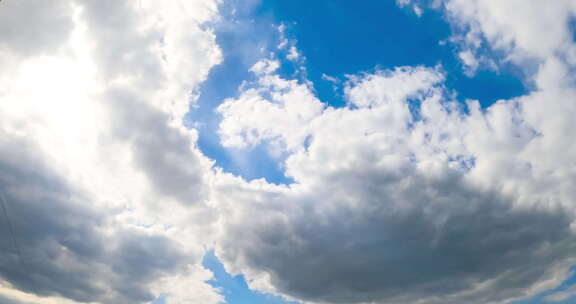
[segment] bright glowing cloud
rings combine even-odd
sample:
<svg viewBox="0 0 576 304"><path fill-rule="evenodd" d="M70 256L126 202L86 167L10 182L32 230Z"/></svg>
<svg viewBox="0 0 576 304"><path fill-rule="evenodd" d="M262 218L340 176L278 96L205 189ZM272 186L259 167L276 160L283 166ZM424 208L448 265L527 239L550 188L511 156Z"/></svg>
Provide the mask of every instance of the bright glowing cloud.
<svg viewBox="0 0 576 304"><path fill-rule="evenodd" d="M258 301L302 303L470 304L571 301L575 295L571 270L576 263L576 142L571 138L576 126L575 1L521 1L399 0L388 10L365 9L375 15L358 16L348 6L324 1L293 11L295 3L223 0L169 1L59 1L5 0L0 3L0 198L2 206L0 237L0 303L39 303L164 304ZM509 84L494 81L502 91L486 93L496 102L466 97L466 92L484 90L483 85L501 75L511 75L526 88L521 94L498 96ZM368 28L354 28L354 20L389 23L376 51L357 44ZM218 283L223 271L202 260L207 255L234 277ZM277 172L264 168L271 163L286 176L286 183L271 183ZM421 28L423 38L395 34L411 28ZM393 49L403 44L411 49L409 58ZM371 61L379 51L393 61ZM307 37L312 28L322 31L321 39ZM336 42L344 51L356 50L356 55L329 48ZM215 96L220 99L196 104L198 100ZM263 176L247 177L251 171L264 172ZM379 7L377 2L353 4ZM430 53L444 56L430 61ZM333 23L315 18L326 15ZM244 168L233 175L232 166Z"/></svg>

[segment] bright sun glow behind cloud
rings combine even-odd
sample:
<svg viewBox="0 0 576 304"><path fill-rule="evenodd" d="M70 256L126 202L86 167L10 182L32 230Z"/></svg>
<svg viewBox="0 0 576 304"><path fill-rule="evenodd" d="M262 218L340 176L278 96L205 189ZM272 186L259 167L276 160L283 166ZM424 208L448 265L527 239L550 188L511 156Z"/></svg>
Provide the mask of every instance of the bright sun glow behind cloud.
<svg viewBox="0 0 576 304"><path fill-rule="evenodd" d="M97 304L272 303L320 303L443 304L573 302L576 255L576 144L571 133L576 129L576 46L573 21L576 9L575 1L512 1L410 0L360 3L217 0L171 1L5 0L0 2L0 171L0 302L10 304L93 303Z"/></svg>

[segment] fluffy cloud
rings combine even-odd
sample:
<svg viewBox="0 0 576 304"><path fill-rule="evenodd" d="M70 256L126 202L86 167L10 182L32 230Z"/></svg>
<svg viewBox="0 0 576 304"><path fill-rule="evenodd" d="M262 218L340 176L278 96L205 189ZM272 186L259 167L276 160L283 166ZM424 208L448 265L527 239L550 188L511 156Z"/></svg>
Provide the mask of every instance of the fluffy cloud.
<svg viewBox="0 0 576 304"><path fill-rule="evenodd" d="M3 38L0 44L0 49L12 51L18 56L28 56L49 53L58 49L67 38L70 33L72 22L72 15L73 11L70 8L71 3L66 1L49 1L44 0L36 2L24 1L7 1L2 4L2 10L0 10L0 34ZM24 26L21 22L21 16L27 16L31 20L35 20ZM45 30L50 28L50 32Z"/></svg>
<svg viewBox="0 0 576 304"><path fill-rule="evenodd" d="M152 1L137 1L132 4L115 1L9 1L2 4L2 31L7 33L0 47L0 57L6 64L0 76L0 110L2 117L0 124L0 190L8 209L16 240L12 242L7 229L2 229L2 250L0 269L4 297L18 299L22 302L49 303L56 298L80 302L109 303L147 303L161 294L168 294L168 303L217 303L223 299L215 289L205 283L212 274L198 265L209 237L214 214L206 203L212 163L195 148L196 133L181 126L181 119L194 95L194 89L206 76L210 68L221 59L211 31L202 28L202 24L217 17L217 3L209 1L183 1L163 5ZM20 32L21 20L32 12L35 16Z"/></svg>
<svg viewBox="0 0 576 304"><path fill-rule="evenodd" d="M284 83L271 69L255 69L261 84L244 92L238 99L228 101L219 109L223 115L221 130L224 143L247 147L255 143L281 142L288 156L285 161L286 173L296 182L288 186L274 186L261 181L246 182L230 176L222 176L214 194L221 216L221 229L216 252L231 272L246 274L253 287L312 303L499 303L527 297L557 285L567 277L569 267L576 262L574 210L576 173L571 155L576 154L576 145L566 137L576 128L571 116L576 110L576 93L570 80L571 61L567 59L574 45L568 29L568 14L556 8L541 18L534 14L538 8L521 9L512 13L519 18L508 19L496 9L498 3L448 1L446 8L456 26L466 24L469 37L481 35L496 49L508 54L507 60L519 64L534 85L534 91L516 99L499 101L483 110L477 101L456 102L443 86L442 68L406 67L351 77L345 87L347 106L339 109L316 107L318 100L309 97L308 106L288 108L284 105L301 103L297 96L313 95L310 87L294 85L280 88L262 84L271 79ZM553 35L542 45L524 34L523 23L529 20L542 31L553 18L567 22L555 22ZM475 48L473 39L461 42L471 49ZM282 118L305 118L284 124ZM538 69L524 63L538 61ZM271 111L281 113L269 119ZM288 99L278 102L278 94Z"/></svg>
<svg viewBox="0 0 576 304"><path fill-rule="evenodd" d="M223 145L227 147L251 147L264 141L271 142L274 151L279 152L286 149L291 150L298 148L303 144L308 134L312 119L316 117L322 110L324 106L320 101L316 99L306 84L299 83L295 80L285 80L274 74L279 65L277 61L263 60L254 65L251 70L259 77L255 87L244 91L239 98L226 100L217 109L223 117L219 130Z"/></svg>
<svg viewBox="0 0 576 304"><path fill-rule="evenodd" d="M218 18L216 1L133 2L105 1L20 1L3 1L0 13L0 64L0 191L15 233L16 243L7 229L0 230L0 301L19 303L147 303L162 293L168 295L168 303L219 303L223 297L207 283L212 274L198 263L206 248L212 246L230 272L245 274L252 287L309 303L414 303L431 304L508 302L557 286L576 262L575 216L576 144L566 136L576 128L571 114L576 112L573 66L576 59L568 21L575 9L572 1L559 1L557 5L523 5L493 1L434 1L435 7L442 8L458 32L451 41L461 45L461 60L472 69L481 68L483 43L504 54L503 58L523 69L534 90L527 95L482 109L477 101L457 102L443 84L445 76L442 67L401 67L350 76L343 86L347 105L336 110L316 98L310 83L284 79L277 74L278 62L263 59L251 69L257 81L245 84L239 97L224 101L218 110L222 117L219 132L223 146L247 149L264 143L283 163L292 185L272 185L263 180L247 181L211 168L213 163L196 148L197 132L183 127L180 119L196 96L196 89L221 57L212 32L204 24ZM17 27L25 13L35 16L21 31ZM563 293L551 295L549 301L566 297Z"/></svg>
<svg viewBox="0 0 576 304"><path fill-rule="evenodd" d="M350 81L346 89L349 107L325 110L310 122L308 147L295 150L286 160L287 172L297 183L288 187L274 187L258 182L248 183L226 181L216 193L226 220L217 252L232 272L248 273L255 287L311 302L348 303L356 302L401 303L421 301L425 303L482 303L503 301L526 296L565 277L569 266L575 261L572 206L574 195L561 181L574 178L573 172L562 175L563 168L541 163L545 160L529 153L532 147L542 147L546 126L530 120L524 110L545 97L536 95L520 100L503 101L482 112L474 102L470 102L466 113L457 102L450 102L441 86L442 74L439 70L420 68L402 68L397 70L360 76ZM550 169L561 176L557 181L536 174Z"/></svg>
<svg viewBox="0 0 576 304"><path fill-rule="evenodd" d="M576 7L573 1L559 1L553 5L546 5L538 1L529 1L528 5L525 1L472 1L446 0L445 9L456 25L466 27L465 38L467 43L472 46L480 45L476 39L484 38L496 49L507 52L509 59L518 62L531 58L546 58L562 52L574 53L574 47L572 39L567 39L570 35L570 30L568 26L568 19L574 14Z"/></svg>
<svg viewBox="0 0 576 304"><path fill-rule="evenodd" d="M473 75L477 69L482 68L498 69L497 61L516 64L520 69L531 74L551 60L560 59L566 64L572 65L576 64L576 50L572 36L573 29L569 25L576 12L576 6L573 1L567 0L556 1L553 6L539 1L478 1L444 0L427 1L415 0L396 0L399 6L411 6L415 11L421 7L426 7L443 11L447 20L452 24L454 34L449 40L462 48L459 57L468 75Z"/></svg>

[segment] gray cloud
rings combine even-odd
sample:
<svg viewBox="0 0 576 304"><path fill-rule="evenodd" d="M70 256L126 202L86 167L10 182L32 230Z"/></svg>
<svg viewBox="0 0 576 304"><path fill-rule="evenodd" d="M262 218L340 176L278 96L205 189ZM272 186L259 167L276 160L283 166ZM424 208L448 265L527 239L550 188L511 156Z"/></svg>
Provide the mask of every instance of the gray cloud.
<svg viewBox="0 0 576 304"><path fill-rule="evenodd" d="M309 302L352 303L482 303L504 301L538 292L538 283L561 280L575 259L573 146L564 135L575 127L572 120L574 91L554 88L555 76L546 81L548 91L500 103L483 112L470 105L466 115L444 99L439 69L407 68L357 77L346 85L346 95L355 108L325 109L307 86L272 78L275 84L263 88L257 103L266 104L274 85L282 89L282 105L293 101L298 107L267 107L279 115L249 115L250 106L229 110L231 119L267 134L290 145L286 167L296 183L288 187L270 185L261 180L250 183L222 174L213 177L210 162L195 147L195 132L177 127L180 114L188 108L188 95L219 59L212 33L197 24L211 19L215 4L189 1L139 8L133 3L109 0L75 2L82 11L73 23L73 2L1 1L0 6L0 49L9 59L51 53L62 48L62 64L85 64L96 69L78 84L98 87L88 93L47 92L46 98L56 109L37 107L37 95L26 94L39 80L25 73L35 73L36 62L14 80L8 71L0 80L17 89L1 92L10 103L0 104L0 189L5 197L21 251L22 265L6 228L0 231L0 277L16 289L44 296L57 296L83 302L122 304L150 302L159 291L174 294L175 302L216 303L221 299L214 290L201 284L210 277L208 272L188 280L186 269L198 264L199 247L212 242L212 225L219 225L216 253L233 273L243 273L256 287ZM405 101L408 96L421 98L421 121L412 116ZM87 28L79 45L65 45L75 26ZM165 278L176 278L175 288L155 288ZM33 22L16 31L22 16L32 14ZM132 218L117 219L124 208L133 208ZM79 108L58 102L58 98L70 98ZM68 78L54 72L55 79L74 80L74 68ZM85 113L79 110L83 105L104 113ZM150 223L170 226L170 233L155 226L148 230ZM559 74L551 64L547 76ZM525 48L532 47L532 35L529 40L522 43ZM278 118L296 117L283 125ZM103 120L82 124L92 116ZM231 123L230 135L241 129ZM161 218L173 212L178 220ZM215 210L203 203L211 199ZM82 132L65 132L76 127Z"/></svg>
<svg viewBox="0 0 576 304"><path fill-rule="evenodd" d="M68 37L72 29L72 10L70 10L71 2L59 0L55 1L45 0L36 1L24 0L18 1L2 1L0 8L0 35L2 38L0 42L0 50L6 49L17 54L27 56L55 51ZM24 21L23 16L26 16Z"/></svg>
<svg viewBox="0 0 576 304"><path fill-rule="evenodd" d="M160 30L142 31L138 30L140 26L137 11L133 9L135 3L105 0L101 1L86 1L80 0L77 2L83 6L83 20L86 24L91 35L98 43L93 52L93 57L99 64L99 68L106 78L112 78L122 75L135 78L143 82L145 89L157 89L161 87L164 75L161 70L161 59L154 54L153 48L159 44L163 34Z"/></svg>
<svg viewBox="0 0 576 304"><path fill-rule="evenodd" d="M215 194L222 216L222 230L216 251L230 271L246 274L255 287L308 302L327 303L497 303L530 296L542 291L543 282L558 283L566 278L568 268L576 262L574 226L573 191L565 189L565 182L574 179L574 172L555 162L565 157L567 151L575 151L571 146L564 150L540 143L549 140L561 145L555 124L569 127L566 111L548 110L558 118L553 122L534 119L549 96L535 93L518 100L501 101L483 112L474 102L467 103L466 114L461 104L447 100L438 71L416 67L359 76L346 89L348 101L359 108L327 109L310 119L308 147L296 146L285 162L287 172L296 182L288 187L277 187L261 182L250 183L225 177ZM567 105L574 95L571 91L550 90L559 96L554 102L560 108ZM407 99L417 91L427 92L419 97L418 118L411 112ZM232 121L255 114L249 106L228 114ZM276 123L260 122L259 129L275 132ZM293 133L274 133L286 142ZM293 108L287 111L291 115L299 114L304 110ZM530 153L531 149L541 149L547 153ZM240 98L229 102L248 102Z"/></svg>
<svg viewBox="0 0 576 304"><path fill-rule="evenodd" d="M16 300L15 299L0 295L0 303L5 304L35 304L37 303L24 302Z"/></svg>
<svg viewBox="0 0 576 304"><path fill-rule="evenodd" d="M5 197L21 253L21 260L6 228L0 230L0 278L7 287L33 294L77 301L110 304L146 303L163 293L173 302L217 303L221 298L216 289L206 284L211 274L199 264L203 243L209 236L214 213L202 203L207 199L207 179L212 165L195 147L195 133L176 124L188 104L191 91L218 59L218 51L210 31L200 28L199 24L216 16L216 6L211 1L156 3L132 3L113 1L80 1L1 1L0 9L0 33L5 34L0 46L3 60L12 64L0 76L2 86L0 112L0 190ZM8 228L7 220L0 217L0 226Z"/></svg>
<svg viewBox="0 0 576 304"><path fill-rule="evenodd" d="M399 175L359 166L352 171L342 171L328 177L324 182L298 195L272 194L256 202L248 203L247 212L231 211L230 222L218 254L234 268L268 274L272 285L281 293L312 302L346 303L370 302L387 303L405 303L426 299L428 303L485 303L523 296L526 288L540 281L559 267L567 267L575 257L576 242L570 228L571 218L561 210L544 210L537 208L512 207L510 199L496 193L479 191L467 185L456 175L435 179L426 177L409 170ZM490 282L490 288L478 288L480 284ZM232 197L242 197L241 193Z"/></svg>
<svg viewBox="0 0 576 304"><path fill-rule="evenodd" d="M131 144L131 151L139 168L143 170L157 192L163 195L175 198L180 202L189 205L201 203L206 197L206 184L205 175L210 171L210 165L199 152L192 149L195 145L193 138L175 128L169 126L170 116L151 107L138 99L139 95L126 89L113 89L104 97L104 101L113 104L112 119L112 132L120 141Z"/></svg>
<svg viewBox="0 0 576 304"><path fill-rule="evenodd" d="M121 303L144 303L154 298L150 291L150 284L159 278L181 272L186 264L194 261L192 256L188 256L175 242L165 236L146 233L135 229L114 227L114 223L109 221L110 211L100 210L80 191L72 187L57 173L50 169L50 165L39 159L34 145L21 139L11 141L3 137L0 156L0 186L8 203L10 218L15 230L15 236L21 248L22 265L10 240L8 229L1 229L2 248L10 249L0 256L0 276L21 290L46 296L60 296L82 302ZM115 229L114 235L107 235L105 229Z"/></svg>

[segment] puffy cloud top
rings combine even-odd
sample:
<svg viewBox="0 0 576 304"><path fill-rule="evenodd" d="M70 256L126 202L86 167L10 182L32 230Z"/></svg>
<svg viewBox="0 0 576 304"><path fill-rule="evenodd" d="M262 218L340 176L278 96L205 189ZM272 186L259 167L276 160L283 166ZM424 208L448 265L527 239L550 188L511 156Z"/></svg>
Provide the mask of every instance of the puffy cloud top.
<svg viewBox="0 0 576 304"><path fill-rule="evenodd" d="M532 88L528 94L482 108L476 100L459 101L445 83L447 71L441 66L403 66L347 75L341 84L346 105L336 109L319 99L302 66L298 80L282 76L282 63L273 55L257 62L250 70L254 79L243 82L237 95L222 101L215 110L221 119L217 133L221 145L230 152L262 146L294 182L289 185L274 185L263 179L249 181L220 169L198 147L198 131L181 123L212 68L223 60L212 25L219 20L219 1L40 1L0 1L0 198L5 209L0 231L0 303L149 303L163 296L168 303L222 303L225 293L207 283L213 275L200 264L203 253L212 248L229 272L244 275L252 288L304 303L418 303L422 304L505 303L532 296L561 284L576 261L575 217L576 183L576 144L570 136L576 126L575 44L570 22L576 11L575 2L501 1L397 1L421 16L429 8L441 10L453 28L452 43L469 76L487 66L496 70L501 63L514 64ZM292 65L305 65L306 58L281 25L281 42L273 47L285 51ZM545 301L562 301L574 295L573 287L547 295ZM489 59L483 52L487 47L500 55ZM324 76L337 86L341 80Z"/></svg>

